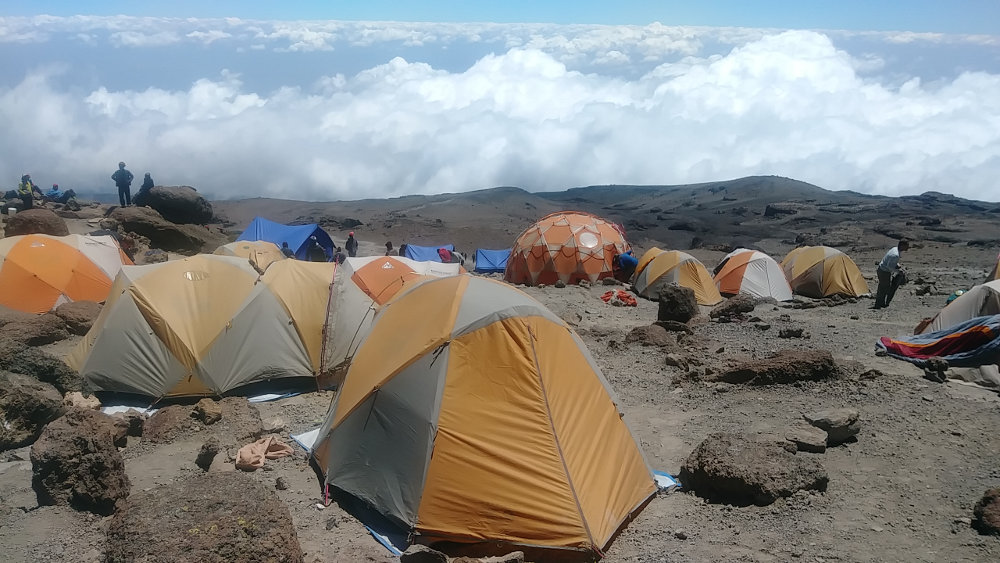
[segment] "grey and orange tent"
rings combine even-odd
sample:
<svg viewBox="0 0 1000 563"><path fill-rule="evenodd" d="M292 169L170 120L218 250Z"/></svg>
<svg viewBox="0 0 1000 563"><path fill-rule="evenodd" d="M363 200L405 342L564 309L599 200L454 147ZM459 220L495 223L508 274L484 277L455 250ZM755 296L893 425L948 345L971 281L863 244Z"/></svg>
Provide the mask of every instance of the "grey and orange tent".
<svg viewBox="0 0 1000 563"><path fill-rule="evenodd" d="M654 247L643 254L637 265L633 287L638 294L649 299L655 299L660 288L666 285L675 284L692 289L699 305L711 306L721 302L722 298L711 276L702 263L689 254L677 250L667 251Z"/></svg>
<svg viewBox="0 0 1000 563"><path fill-rule="evenodd" d="M719 290L723 295L734 295L743 293L760 298L773 298L779 301L787 301L793 299L792 291L779 264L772 258L763 252L740 248L724 256L714 280Z"/></svg>
<svg viewBox="0 0 1000 563"><path fill-rule="evenodd" d="M383 307L355 357L319 432L312 455L327 484L360 499L424 544L461 544L464 553L494 547L541 551L537 558L549 560L560 554L588 558L601 554L617 532L655 493L654 478L641 451L623 420L610 386L578 337L565 322L534 299L509 285L468 274L422 281L403 290Z"/></svg>
<svg viewBox="0 0 1000 563"><path fill-rule="evenodd" d="M405 257L383 256L347 258L337 269L336 275L330 290L331 294L323 332L323 352L321 370L323 376L322 387L333 387L338 384L358 347L370 330L376 311L394 296L406 284L425 277L442 277L456 275L464 271L460 264L413 260Z"/></svg>
<svg viewBox="0 0 1000 563"><path fill-rule="evenodd" d="M840 295L858 297L869 293L868 285L856 264L844 253L831 247L823 246L802 246L794 249L786 255L781 264L785 276L794 293L809 297L818 298Z"/></svg>
<svg viewBox="0 0 1000 563"><path fill-rule="evenodd" d="M168 396L215 396L252 383L295 377L314 378L319 368L330 289L336 264L283 260L271 264L262 276L243 258L215 255L198 255L188 258L149 265L124 267L117 277L106 303L91 329L67 358L67 364L76 369L94 390L138 394L156 398Z"/></svg>
<svg viewBox="0 0 1000 563"><path fill-rule="evenodd" d="M615 255L622 254L631 249L620 226L607 220L588 213L567 211L547 215L520 234L515 241L506 265L504 277L507 282L530 285L553 284L560 281L569 285L582 280L593 282L614 275L613 262Z"/></svg>
<svg viewBox="0 0 1000 563"><path fill-rule="evenodd" d="M113 237L81 235L53 236L41 233L0 238L0 305L30 313L45 313L64 303L75 301L104 301L108 296L116 276L123 266L132 264Z"/></svg>

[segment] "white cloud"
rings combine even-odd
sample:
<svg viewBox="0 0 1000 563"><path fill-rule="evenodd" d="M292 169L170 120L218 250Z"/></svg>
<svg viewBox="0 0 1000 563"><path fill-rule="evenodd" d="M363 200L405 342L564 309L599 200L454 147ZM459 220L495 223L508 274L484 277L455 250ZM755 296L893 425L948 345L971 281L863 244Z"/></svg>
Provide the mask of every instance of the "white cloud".
<svg viewBox="0 0 1000 563"><path fill-rule="evenodd" d="M873 75L889 64L881 53L847 53L822 33L725 29L712 36L705 29L661 27L460 25L217 21L162 28L115 20L111 40L126 48L176 42L223 43L251 58L260 48L316 52L352 45L452 43L460 38L514 47L481 57L467 68L447 69L400 56L349 75L331 68L298 84L249 89L236 74L225 72L181 86L126 90L66 88L57 70L36 71L0 93L0 176L12 183L26 170L43 182L110 188L108 176L119 159L167 184L189 184L218 198L266 195L312 199L338 199L468 190L513 184L535 190L595 184L677 184L720 180L755 174L780 174L829 188L895 194L937 190L1000 201L1000 74L974 71L928 82L915 76L883 78ZM736 41L736 48L706 52L705 44L724 37ZM102 36L87 25L62 23L68 32ZM615 73L626 65L634 72Z"/></svg>

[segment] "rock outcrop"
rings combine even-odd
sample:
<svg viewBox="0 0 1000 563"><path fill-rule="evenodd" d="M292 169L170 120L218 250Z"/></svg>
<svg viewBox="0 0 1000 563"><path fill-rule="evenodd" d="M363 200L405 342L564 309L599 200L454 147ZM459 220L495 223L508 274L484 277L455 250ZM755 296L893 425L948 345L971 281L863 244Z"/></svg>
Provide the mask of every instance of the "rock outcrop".
<svg viewBox="0 0 1000 563"><path fill-rule="evenodd" d="M213 219L213 210L210 202L190 186L155 186L147 191L140 190L136 195L133 201L136 206L147 206L157 211L165 220L178 224L191 224L202 225L209 222Z"/></svg>
<svg viewBox="0 0 1000 563"><path fill-rule="evenodd" d="M50 210L41 208L35 208L20 212L8 218L5 229L5 236L9 237L13 236L39 233L57 236L65 236L70 234L65 220Z"/></svg>

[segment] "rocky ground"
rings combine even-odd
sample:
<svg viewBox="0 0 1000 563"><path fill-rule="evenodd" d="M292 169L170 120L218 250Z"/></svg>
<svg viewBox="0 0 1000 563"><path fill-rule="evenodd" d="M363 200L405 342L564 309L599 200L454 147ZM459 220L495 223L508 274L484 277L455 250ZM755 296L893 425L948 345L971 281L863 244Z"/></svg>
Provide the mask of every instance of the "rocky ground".
<svg viewBox="0 0 1000 563"><path fill-rule="evenodd" d="M911 333L916 323L940 309L949 293L979 283L993 262L996 251L982 246L924 240L903 258L914 281L903 287L890 309L873 311L867 298L803 309L785 304L758 304L752 312L726 323L709 320L707 307L679 342L675 332L658 339L631 331L657 320L657 303L639 299L637 307L612 307L599 299L611 286L522 288L566 320L579 333L620 398L622 410L652 467L678 476L691 452L709 435L720 432L739 434L761 441L784 441L789 429L817 410L847 407L859 412L857 438L819 453L798 452L826 472L826 491L801 491L763 506L709 502L687 490L656 496L609 547L607 562L709 561L984 561L1000 559L1000 537L981 535L972 527L974 507L986 490L1000 486L1000 401L994 392L956 382L934 383L914 366L874 354L877 337ZM237 475L232 462L238 447L259 435L274 435L291 445L290 435L316 427L323 419L333 394L323 391L250 406L246 403L220 408L221 420L210 424L192 415L193 405L178 407L171 418L161 417L159 432L129 437L119 452L131 490L129 502L141 503L146 511L132 511L137 523L62 506L40 506L32 486L31 446L0 452L0 544L8 561L78 561L125 560L143 546L121 540L129 526L156 529L154 515L183 511L182 491L197 491L214 503L199 515L207 524L195 531L162 527L174 534L202 535L225 513L239 512L241 520L225 522L226 538L270 529L283 538L293 529L305 561L398 561L369 535L361 524L335 503L323 508L318 478L299 448L293 456L267 461L263 469ZM837 365L837 376L824 380L765 385L722 383L717 377L736 364L758 361L788 349L829 351ZM866 228L864 243L851 253L874 288L873 267L889 239ZM756 238L755 246L779 258L794 245L784 236ZM81 336L73 335L37 348L58 357L68 351ZM214 441L217 451L207 474L194 463L205 443ZM723 251L700 247L692 252L711 267L723 256ZM239 476L261 485L250 494L238 494ZM251 502L269 507L266 520L253 520ZM225 545L231 557L246 557L236 540ZM362 254L376 250L381 241L362 238ZM71 232L81 232L85 225L71 221Z"/></svg>

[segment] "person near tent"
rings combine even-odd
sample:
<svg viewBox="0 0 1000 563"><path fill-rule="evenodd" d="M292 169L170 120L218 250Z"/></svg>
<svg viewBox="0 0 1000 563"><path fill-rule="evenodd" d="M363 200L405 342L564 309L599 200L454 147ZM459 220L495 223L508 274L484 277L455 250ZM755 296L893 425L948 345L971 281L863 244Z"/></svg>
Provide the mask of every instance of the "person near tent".
<svg viewBox="0 0 1000 563"><path fill-rule="evenodd" d="M886 308L891 302L898 287L904 284L906 280L906 273L899 263L901 254L910 248L907 239L900 239L896 246L888 250L879 263L876 270L878 285L873 309Z"/></svg>
<svg viewBox="0 0 1000 563"><path fill-rule="evenodd" d="M287 258L294 258L295 254L289 246L287 240L282 243L281 251L283 255Z"/></svg>
<svg viewBox="0 0 1000 563"><path fill-rule="evenodd" d="M21 178L18 188L18 196L22 201L23 205L21 211L28 210L34 207L33 201L34 197L33 193L35 189L35 187L31 179L30 174L24 174Z"/></svg>
<svg viewBox="0 0 1000 563"><path fill-rule="evenodd" d="M131 205L131 199L130 186L134 178L133 174L125 168L125 162L119 162L117 171L112 174L111 178L115 183L118 189L120 204L123 207Z"/></svg>
<svg viewBox="0 0 1000 563"><path fill-rule="evenodd" d="M329 260L325 250L315 236L311 236L308 252L309 261L316 262L325 262Z"/></svg>
<svg viewBox="0 0 1000 563"><path fill-rule="evenodd" d="M442 263L452 263L452 254L448 249L444 248L438 248L437 252Z"/></svg>
<svg viewBox="0 0 1000 563"><path fill-rule="evenodd" d="M333 259L337 264L343 264L346 259L346 255L341 247L337 247L334 254Z"/></svg>
<svg viewBox="0 0 1000 563"><path fill-rule="evenodd" d="M638 261L633 254L632 250L628 250L625 254L616 254L613 259L612 264L615 279L624 282L628 282L631 278L638 264Z"/></svg>
<svg viewBox="0 0 1000 563"><path fill-rule="evenodd" d="M398 256L405 257L406 255L406 251L407 245L408 244L404 243L399 246L398 251Z"/></svg>
<svg viewBox="0 0 1000 563"><path fill-rule="evenodd" d="M386 249L385 256L393 256L397 255L395 250L393 249L393 245L391 241L387 241L385 244Z"/></svg>
<svg viewBox="0 0 1000 563"><path fill-rule="evenodd" d="M358 242L355 238L355 233L351 231L345 243L344 247L349 257L356 257L357 253L358 246Z"/></svg>

